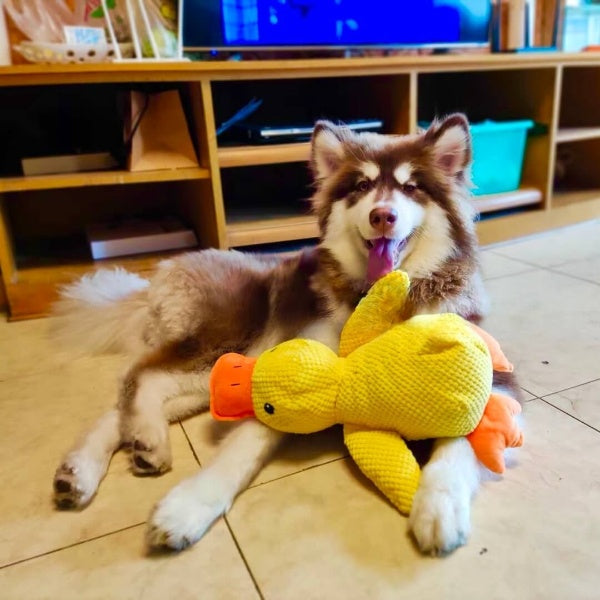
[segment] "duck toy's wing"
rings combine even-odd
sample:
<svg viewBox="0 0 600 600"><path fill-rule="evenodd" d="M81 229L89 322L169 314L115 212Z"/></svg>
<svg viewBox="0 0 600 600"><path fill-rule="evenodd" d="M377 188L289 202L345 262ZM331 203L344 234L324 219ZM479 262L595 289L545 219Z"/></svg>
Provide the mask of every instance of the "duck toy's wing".
<svg viewBox="0 0 600 600"><path fill-rule="evenodd" d="M420 468L414 456L400 435L392 431L373 430L351 425L344 425L344 437L345 443L352 457L360 469L377 487L401 513L408 515L418 486L420 475Z"/></svg>
<svg viewBox="0 0 600 600"><path fill-rule="evenodd" d="M376 282L371 288L368 293L360 302L346 323L341 333L339 355L343 357L347 356L357 348L365 344L404 320L404 310L410 287L410 281L408 275L401 271L393 271Z"/></svg>

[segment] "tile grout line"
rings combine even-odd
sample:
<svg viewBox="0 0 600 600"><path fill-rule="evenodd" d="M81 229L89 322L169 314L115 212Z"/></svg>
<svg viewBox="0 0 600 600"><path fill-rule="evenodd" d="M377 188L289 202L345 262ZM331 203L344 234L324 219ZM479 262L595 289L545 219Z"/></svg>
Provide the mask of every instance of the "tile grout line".
<svg viewBox="0 0 600 600"><path fill-rule="evenodd" d="M526 274L536 270L536 268L531 267L517 272L494 276L490 277L486 277L483 279L484 285L490 281L497 281L497 280L514 276Z"/></svg>
<svg viewBox="0 0 600 600"><path fill-rule="evenodd" d="M196 452L186 431L181 420L178 421L178 422L183 433L186 439L192 453L196 461L201 468L202 464L198 457Z"/></svg>
<svg viewBox="0 0 600 600"><path fill-rule="evenodd" d="M315 465L309 466L300 470L285 474L275 478L256 484L251 485L246 489L252 489L256 488L297 475L301 473L345 459L349 457L349 454L345 454L341 456Z"/></svg>
<svg viewBox="0 0 600 600"><path fill-rule="evenodd" d="M600 283L585 278L570 274L557 270L557 265L553 266L546 266L540 265L526 261L527 260L518 259L490 251L497 256L531 267L533 269L540 269L554 274L561 275L580 281L581 281L595 285L600 285ZM506 275L502 275L495 277L486 278L484 281L489 281L515 275L519 275L529 272L527 271L521 271L523 272L514 273ZM573 260L564 263L565 266L573 262L578 262L578 260ZM578 259L582 261L587 259Z"/></svg>
<svg viewBox="0 0 600 600"><path fill-rule="evenodd" d="M600 433L600 429L595 427L575 416L556 406L551 403L543 398L538 398L547 405L556 410L564 414L574 420L580 423L598 433Z"/></svg>
<svg viewBox="0 0 600 600"><path fill-rule="evenodd" d="M570 274L559 271L552 267L546 267L545 269L552 273L563 275L579 281L590 283L594 285L600 286L600 282L593 281L585 278ZM576 261L569 261L572 262L578 262ZM570 263L565 263L568 264Z"/></svg>
<svg viewBox="0 0 600 600"><path fill-rule="evenodd" d="M58 548L12 562L0 566L0 570L18 565L19 564L60 552L81 545L101 539L131 529L144 525L145 521L125 527L77 542Z"/></svg>
<svg viewBox="0 0 600 600"><path fill-rule="evenodd" d="M260 600L265 600L264 595L263 595L252 571L237 539L229 522L227 515L224 515L223 519L228 529L236 547L241 558L252 581Z"/></svg>
<svg viewBox="0 0 600 600"><path fill-rule="evenodd" d="M529 390L521 386L519 386L521 390L522 390L534 397L529 399L524 401L527 402L531 400L539 398L539 396L538 396Z"/></svg>
<svg viewBox="0 0 600 600"><path fill-rule="evenodd" d="M600 378L596 378L591 380L562 389L538 395L536 395L536 398L543 399L553 395L578 388L592 383L599 382Z"/></svg>

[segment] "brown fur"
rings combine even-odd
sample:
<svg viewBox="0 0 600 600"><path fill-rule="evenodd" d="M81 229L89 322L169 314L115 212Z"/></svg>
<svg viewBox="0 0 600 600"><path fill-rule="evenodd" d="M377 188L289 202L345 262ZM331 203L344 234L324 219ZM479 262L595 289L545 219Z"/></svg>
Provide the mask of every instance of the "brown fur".
<svg viewBox="0 0 600 600"><path fill-rule="evenodd" d="M169 267L170 278L180 278L180 287L192 282L197 305L192 307L186 334L177 339L161 343L132 366L125 377L121 389L119 407L129 413L138 387L137 382L143 373L155 370L189 372L208 369L221 354L228 352L245 352L267 327L278 331L282 339L292 338L316 318L326 315L328 311L326 297L316 291L311 284L312 272L302 266L303 258L300 254L284 260L256 255L251 257L251 262L258 261L258 269L253 269L246 259L231 261L228 253L204 252L173 259ZM155 317L166 311L164 306L159 303L152 306Z"/></svg>
<svg viewBox="0 0 600 600"><path fill-rule="evenodd" d="M351 277L329 249L319 246L315 253L294 256L283 260L265 256L210 251L186 255L172 261L158 276L168 279L168 290L186 299L180 314L171 314L172 308L167 299L150 300L156 329L148 331L146 337L155 341L155 348L135 364L124 379L120 397L121 408L127 413L131 413L139 379L146 372L157 370L188 372L206 370L222 353L232 351L244 353L265 331L276 332L272 343L295 337L307 326L343 305L352 310L367 290L365 280ZM455 252L446 258L429 276L413 279L406 316L426 309L433 310L469 293L470 282L477 268L476 241L471 228L455 203L468 195L464 172L470 161L467 124L463 116L453 116L440 125L436 124L426 134L388 139L356 136L340 128L331 129L343 144L344 155L333 153L326 158L333 170L328 178L320 178L313 154L313 167L316 177L316 190L313 204L322 232L326 235L332 207L335 202L345 202L350 207L376 185L378 194L383 196L393 189L400 189L423 206L433 201L447 214ZM467 149L456 173L445 172L445 158L436 155L433 145L446 130L457 125L466 129ZM402 162L411 162L416 188L404 188L393 176L394 169ZM358 165L365 161L376 162L380 171L379 181L356 187L362 175ZM160 328L160 321L186 322L185 330L167 335ZM320 123L315 129L315 136L330 126Z"/></svg>

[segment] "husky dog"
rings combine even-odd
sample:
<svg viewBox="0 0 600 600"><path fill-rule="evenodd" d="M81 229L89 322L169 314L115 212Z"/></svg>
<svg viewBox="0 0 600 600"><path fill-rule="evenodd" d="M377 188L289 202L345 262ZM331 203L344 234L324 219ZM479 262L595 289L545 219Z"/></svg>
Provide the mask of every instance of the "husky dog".
<svg viewBox="0 0 600 600"><path fill-rule="evenodd" d="M122 445L129 446L133 473L158 474L171 468L168 423L208 409L208 374L215 358L230 350L253 356L280 342L297 336L319 340L336 350L342 326L371 283L390 270L402 268L412 279L409 301L412 313L451 311L477 321L485 314L486 303L478 269L478 253L467 177L472 156L467 118L457 113L432 124L429 129L414 135L394 136L360 133L322 121L317 123L313 134L311 163L316 185L312 203L321 230L317 248L284 258L205 249L162 262L149 282L122 270L97 272L65 288L57 307L56 331L67 341L83 344L87 351L128 351L133 361L121 383L118 402L66 455L55 473L54 492L58 507L83 507L93 498L115 451ZM198 474L180 483L157 504L150 518L147 533L148 545L181 549L199 540L212 523L227 511L237 494L247 486L283 437L251 419L233 428L213 459ZM441 555L465 543L470 532L470 501L479 483L479 466L467 441L461 438L435 442L413 504L409 526L421 551ZM501 387L517 396L519 387L505 376Z"/></svg>

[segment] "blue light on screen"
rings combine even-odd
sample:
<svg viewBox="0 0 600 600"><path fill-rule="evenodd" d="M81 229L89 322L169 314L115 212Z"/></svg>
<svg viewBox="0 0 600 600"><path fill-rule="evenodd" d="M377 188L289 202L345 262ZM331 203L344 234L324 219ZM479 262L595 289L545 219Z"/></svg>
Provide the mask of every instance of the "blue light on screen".
<svg viewBox="0 0 600 600"><path fill-rule="evenodd" d="M469 4L481 7L482 1L434 0L221 0L222 8L224 37L227 44L274 46L279 45L304 45L333 44L337 45L370 44L380 45L401 43L410 44L456 43L461 37L461 14L469 16ZM460 12L456 4L461 4Z"/></svg>

